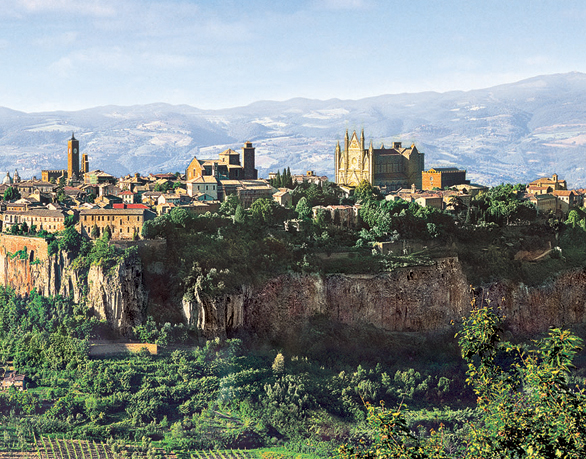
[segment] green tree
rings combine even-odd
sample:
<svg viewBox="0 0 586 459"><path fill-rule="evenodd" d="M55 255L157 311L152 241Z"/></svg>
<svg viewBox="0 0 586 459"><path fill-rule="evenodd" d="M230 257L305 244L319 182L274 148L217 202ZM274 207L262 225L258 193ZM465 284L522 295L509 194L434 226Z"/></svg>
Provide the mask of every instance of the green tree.
<svg viewBox="0 0 586 459"><path fill-rule="evenodd" d="M373 198L374 193L374 189L370 182L364 179L363 179L358 186L354 191L354 194L358 200L365 200Z"/></svg>
<svg viewBox="0 0 586 459"><path fill-rule="evenodd" d="M322 208L321 208L317 210L314 220L315 225L319 227L320 228L325 228L326 226L326 210Z"/></svg>
<svg viewBox="0 0 586 459"><path fill-rule="evenodd" d="M158 234L158 228L155 221L153 220L146 220L143 224L142 228L141 229L141 235L143 239L151 239L155 238Z"/></svg>
<svg viewBox="0 0 586 459"><path fill-rule="evenodd" d="M4 201L11 201L20 199L21 197L20 193L17 188L13 187L8 187L5 191L3 197Z"/></svg>
<svg viewBox="0 0 586 459"><path fill-rule="evenodd" d="M95 223L92 227L91 231L90 236L92 239L96 239L100 236L100 232L98 227Z"/></svg>
<svg viewBox="0 0 586 459"><path fill-rule="evenodd" d="M278 373L283 373L285 368L285 358L282 353L279 352L276 356L273 362L272 367L273 372Z"/></svg>
<svg viewBox="0 0 586 459"><path fill-rule="evenodd" d="M227 196L226 196L220 207L220 212L225 215L234 216L237 208L240 203L237 194L232 194Z"/></svg>
<svg viewBox="0 0 586 459"><path fill-rule="evenodd" d="M59 248L64 251L71 252L76 252L80 249L82 240L81 235L77 231L74 226L70 226L61 232L61 237L59 240Z"/></svg>
<svg viewBox="0 0 586 459"><path fill-rule="evenodd" d="M565 222L565 224L572 227L573 228L575 228L580 225L580 214L575 210L571 210L568 215L567 219Z"/></svg>
<svg viewBox="0 0 586 459"><path fill-rule="evenodd" d="M451 457L471 459L498 458L583 458L586 453L586 394L584 390L569 383L573 359L581 348L582 340L568 331L552 329L547 337L535 342L533 346L513 344L501 341L501 319L489 306L473 306L469 317L464 319L462 329L457 335L462 355L467 364L467 382L477 395L479 419L471 422L468 436ZM374 432L371 442L343 446L339 451L342 458L404 458L417 459L450 457L441 432L432 431L430 436L416 436L408 426L401 407L393 410L367 405L368 421Z"/></svg>
<svg viewBox="0 0 586 459"><path fill-rule="evenodd" d="M478 398L478 406L483 419L471 429L468 457L483 458L537 457L535 458L556 457L581 458L586 454L586 393L582 390L569 384L573 358L581 348L582 340L567 331L552 328L547 337L536 342L533 348L500 341L501 320L488 306L473 308L470 316L464 320L462 332L458 335L462 354L468 365L468 381Z"/></svg>
<svg viewBox="0 0 586 459"><path fill-rule="evenodd" d="M267 224L272 224L275 220L275 209L276 203L271 199L265 198L261 198L254 201L251 206L250 209L251 216L258 222L263 222Z"/></svg>
<svg viewBox="0 0 586 459"><path fill-rule="evenodd" d="M233 218L235 223L244 223L246 220L246 213L242 205L238 204L235 211Z"/></svg>
<svg viewBox="0 0 586 459"><path fill-rule="evenodd" d="M274 179L272 181L272 186L277 187L275 188L280 188L283 186L282 181L282 177L280 171L277 170L277 172Z"/></svg>
<svg viewBox="0 0 586 459"><path fill-rule="evenodd" d="M67 228L75 225L75 219L74 215L69 215L64 218L64 224L65 228Z"/></svg>
<svg viewBox="0 0 586 459"><path fill-rule="evenodd" d="M110 241L112 237L112 230L110 226L108 224L103 230L103 234L102 236L106 239L104 240Z"/></svg>
<svg viewBox="0 0 586 459"><path fill-rule="evenodd" d="M186 209L178 208L174 208L170 213L170 217L172 222L177 225L185 228L188 223L192 217Z"/></svg>
<svg viewBox="0 0 586 459"><path fill-rule="evenodd" d="M312 209L306 197L302 197L299 201L295 209L298 215L299 219L305 220L310 218L312 213Z"/></svg>

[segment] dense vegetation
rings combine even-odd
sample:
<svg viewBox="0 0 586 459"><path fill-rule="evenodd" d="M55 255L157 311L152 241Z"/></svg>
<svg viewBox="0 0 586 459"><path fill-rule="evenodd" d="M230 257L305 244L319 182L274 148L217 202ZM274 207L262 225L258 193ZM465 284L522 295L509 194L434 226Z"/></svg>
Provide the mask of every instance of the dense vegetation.
<svg viewBox="0 0 586 459"><path fill-rule="evenodd" d="M554 448L584 448L577 439L583 432L570 420L581 420L582 393L574 387L584 376L583 367L572 374L569 365L580 343L573 336L558 330L535 346L501 343L498 320L487 307L463 323L458 343L452 338L457 328L442 336L390 333L375 329L346 327L314 317L302 331L295 347L276 347L257 336L240 336L236 339L204 341L194 328L169 324L172 308L149 306L147 321L133 330L134 339L159 343L162 352L154 357L147 353L103 359L87 357L92 337L102 335L107 327L92 317L86 306L64 298L44 298L35 292L21 299L8 290L0 290L0 357L5 370L11 367L27 375L29 389L22 393L11 390L0 393L0 423L4 447L33 448L34 438L64 437L101 442L132 442L155 455L153 446L178 451L237 448L280 447L280 453L330 457L343 444L349 445L339 451L348 457L402 457L488 457L497 450L530 456L528 447L545 458L544 442ZM179 208L144 224L143 237L167 239L159 285L151 284L151 295L169 295L160 305L176 305L198 292L215 296L284 272L377 272L415 264L433 263L433 256L458 255L476 285L502 277L535 285L564 268L583 266L586 259L586 213L576 208L565 221L537 214L532 206L519 199L518 187L504 185L471 199L468 206L454 198L446 212L399 200L387 201L365 183L358 188L354 197L344 197L332 183L321 186L304 184L294 188L292 208L283 208L264 198L245 210L233 196L225 201L218 214L193 215ZM107 232L94 242L84 240L69 222L65 231L50 240L50 252L69 251L76 267L84 269L95 264L110 268L137 251L120 251L109 244ZM358 226L348 229L324 210L312 211L313 206L360 203ZM419 252L380 256L376 243L406 240L421 242ZM528 263L516 254L547 254L541 263ZM141 254L145 262L162 260L148 251ZM572 416L553 418L553 406Z"/></svg>
<svg viewBox="0 0 586 459"><path fill-rule="evenodd" d="M565 331L555 330L534 346L501 342L500 322L494 311L486 307L475 310L474 315L464 321L457 337L464 361L457 358L454 340L428 337L427 341L405 334L390 334L404 341L386 347L386 358L374 352L356 367L348 362L342 348L336 361L284 353L276 350L246 348L240 340L211 340L200 346L188 345L189 339L176 333L167 334L167 347L156 357L144 352L126 357L99 359L87 357L88 339L100 324L90 318L87 310L63 298L43 298L34 292L24 300L3 289L0 296L0 344L4 369L11 359L14 368L28 375L28 391L9 390L0 394L0 415L5 447L33 448L34 439L49 436L103 442L135 443L153 451L155 447L178 451L279 446L282 454L304 453L312 457L330 457L342 443L349 445L340 450L349 457L454 457L491 457L491 451L526 453L529 447L539 452L548 447L583 452L584 369L572 374L571 364L581 340ZM382 401L391 411L375 407ZM368 453L374 449L392 453ZM396 455L397 449L400 445L403 456ZM379 331L378 344L385 333Z"/></svg>
<svg viewBox="0 0 586 459"><path fill-rule="evenodd" d="M477 397L477 416L471 420L467 431L456 441L445 434L443 425L427 434L417 435L409 428L401 406L388 410L368 405L368 421L373 430L370 439L357 445L345 445L340 448L341 458L475 458L583 458L586 452L586 393L583 380L572 377L573 359L581 349L582 340L568 331L553 328L547 336L530 346L501 342L500 318L485 304L472 310L471 316L465 320L459 338L462 356L468 362L467 380Z"/></svg>
<svg viewBox="0 0 586 459"><path fill-rule="evenodd" d="M4 369L11 362L15 369L27 374L29 390L22 392L11 390L0 394L1 427L13 438L20 438L20 446L44 435L103 441L113 438L129 441L158 441L160 446L180 450L286 445L290 450L326 456L343 440L362 435L361 422L367 417L363 401L377 402L381 399L392 405L408 399L417 408L451 399L454 407L464 409L472 398L463 389L463 373L460 363L438 362L442 367L433 372L404 366L398 357L376 364L374 359L357 366L341 363L329 367L307 357L287 355L271 350L252 350L244 348L239 340L209 341L202 346L184 345L187 336L169 332L166 339L177 344L156 357L142 352L129 358L91 359L87 356L88 340L99 325L83 307L63 298L43 298L34 292L27 298L19 298L7 290L0 290L0 344ZM460 423L472 413L465 409L455 422ZM445 415L454 419L454 413L448 410ZM443 412L435 412L431 417L444 416ZM138 326L137 335L146 331Z"/></svg>

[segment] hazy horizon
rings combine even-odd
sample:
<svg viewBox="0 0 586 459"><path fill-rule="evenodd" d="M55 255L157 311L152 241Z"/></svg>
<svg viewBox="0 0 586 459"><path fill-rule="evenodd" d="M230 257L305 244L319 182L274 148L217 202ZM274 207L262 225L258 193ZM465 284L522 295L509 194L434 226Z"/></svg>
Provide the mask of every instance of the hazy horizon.
<svg viewBox="0 0 586 459"><path fill-rule="evenodd" d="M486 4L451 1L438 3L421 0L409 3L372 0L306 0L294 2L260 0L216 2L181 0L0 0L0 60L3 70L0 80L0 105L27 113L62 110L69 111L108 105L128 106L155 103L184 104L203 109L219 109L243 106L259 101L284 101L293 98L355 100L378 95L480 89L521 80L538 75L586 71L586 32L583 27L586 5L577 1L562 2L542 1L528 5L499 0Z"/></svg>

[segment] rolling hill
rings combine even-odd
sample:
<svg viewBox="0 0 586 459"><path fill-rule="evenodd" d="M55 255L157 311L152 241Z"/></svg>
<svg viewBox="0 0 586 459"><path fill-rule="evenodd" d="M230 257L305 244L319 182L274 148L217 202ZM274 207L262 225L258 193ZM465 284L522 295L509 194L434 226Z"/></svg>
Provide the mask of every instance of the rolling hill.
<svg viewBox="0 0 586 459"><path fill-rule="evenodd" d="M138 172L183 171L193 156L212 158L226 148L239 149L247 139L257 147L257 167L262 178L270 172L289 166L294 173L313 169L317 174L333 175L333 154L336 141L342 140L345 131L364 128L367 141L372 139L376 146L396 140L416 144L426 155L426 167L455 165L467 169L469 177L476 182L492 185L504 182L526 182L538 177L558 173L574 188L586 187L586 74L575 73L547 75L482 90L385 95L357 100L314 100L298 98L281 102L261 101L242 107L218 110L203 110L185 105L152 104L127 107L106 106L68 112L26 113L0 107L0 172L18 168L21 177L39 176L42 169L64 168L66 164L65 144L73 131L79 140L82 153L89 153L91 169L101 169L116 175Z"/></svg>

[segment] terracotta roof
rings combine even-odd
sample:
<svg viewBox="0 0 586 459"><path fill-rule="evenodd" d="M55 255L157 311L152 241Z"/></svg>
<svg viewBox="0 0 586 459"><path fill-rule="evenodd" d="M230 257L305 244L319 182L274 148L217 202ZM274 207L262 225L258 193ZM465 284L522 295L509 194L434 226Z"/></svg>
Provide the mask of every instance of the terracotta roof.
<svg viewBox="0 0 586 459"><path fill-rule="evenodd" d="M4 215L26 215L46 217L54 217L61 218L66 216L66 213L64 211L45 209L35 208L30 209L32 210L24 211L8 211L4 212Z"/></svg>
<svg viewBox="0 0 586 459"><path fill-rule="evenodd" d="M204 175L195 178L188 181L188 183L217 183L218 181L216 177L208 175Z"/></svg>
<svg viewBox="0 0 586 459"><path fill-rule="evenodd" d="M464 172L464 170L461 170L455 167L435 167L430 169L426 172L440 172L444 173L445 172L460 172L460 171Z"/></svg>
<svg viewBox="0 0 586 459"><path fill-rule="evenodd" d="M24 381L25 377L26 376L22 374L18 374L15 372L10 372L5 375L3 379L5 382L9 382Z"/></svg>
<svg viewBox="0 0 586 459"><path fill-rule="evenodd" d="M80 216L83 215L143 215L146 209L141 208L139 209L130 208L124 209L120 209L84 209L80 210Z"/></svg>
<svg viewBox="0 0 586 459"><path fill-rule="evenodd" d="M555 190L551 193L555 196L569 196L576 193L573 192L573 190Z"/></svg>
<svg viewBox="0 0 586 459"><path fill-rule="evenodd" d="M119 203L115 203L112 205L113 209L149 209L149 207L144 204L133 204Z"/></svg>

